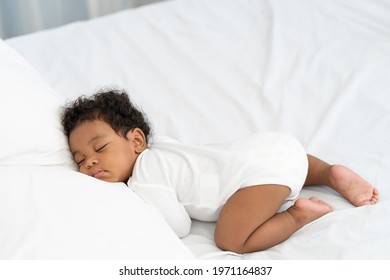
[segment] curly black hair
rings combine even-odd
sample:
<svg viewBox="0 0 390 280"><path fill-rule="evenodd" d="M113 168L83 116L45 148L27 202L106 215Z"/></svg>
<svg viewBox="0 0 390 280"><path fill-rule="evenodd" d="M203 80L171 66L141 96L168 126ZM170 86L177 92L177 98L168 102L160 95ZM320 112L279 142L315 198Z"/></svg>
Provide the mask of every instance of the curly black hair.
<svg viewBox="0 0 390 280"><path fill-rule="evenodd" d="M65 133L68 138L73 130L80 124L85 121L92 120L101 120L109 124L116 133L126 138L126 134L134 128L138 128L142 130L148 142L151 132L151 126L145 114L132 103L128 95L124 90L114 89L101 89L93 95L89 97L85 96L86 95L81 96L71 103L67 105L64 109L62 117L62 123Z"/></svg>

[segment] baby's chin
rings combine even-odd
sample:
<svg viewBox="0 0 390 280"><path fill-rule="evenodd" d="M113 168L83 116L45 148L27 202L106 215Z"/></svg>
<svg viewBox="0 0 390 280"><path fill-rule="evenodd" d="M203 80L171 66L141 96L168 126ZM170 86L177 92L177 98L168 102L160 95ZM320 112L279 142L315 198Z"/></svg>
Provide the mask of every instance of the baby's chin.
<svg viewBox="0 0 390 280"><path fill-rule="evenodd" d="M99 180L107 182L113 183L124 182L120 180L119 179L111 178L110 178L98 178Z"/></svg>
<svg viewBox="0 0 390 280"><path fill-rule="evenodd" d="M127 183L130 177L130 176L127 177L123 179L123 178L116 177L111 175L110 172L106 171L102 171L104 172L94 174L94 176L92 176L83 172L80 172L88 176L99 180L102 181L113 183L119 183L119 182L123 183Z"/></svg>
<svg viewBox="0 0 390 280"><path fill-rule="evenodd" d="M107 177L101 177L103 178L98 178L98 179L106 182L115 183L127 183L130 177L128 177L124 179L119 178Z"/></svg>

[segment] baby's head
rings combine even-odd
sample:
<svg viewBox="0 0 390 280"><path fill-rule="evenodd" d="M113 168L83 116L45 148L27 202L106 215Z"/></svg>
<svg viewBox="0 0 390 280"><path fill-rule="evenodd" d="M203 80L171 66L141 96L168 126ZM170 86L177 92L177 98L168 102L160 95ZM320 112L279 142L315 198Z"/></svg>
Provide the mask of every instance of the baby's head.
<svg viewBox="0 0 390 280"><path fill-rule="evenodd" d="M82 96L66 107L62 118L62 122L65 133L68 138L69 146L75 161L79 167L79 171L83 173L105 181L114 182L126 182L132 173L135 162L139 154L147 148L148 140L150 136L151 130L149 123L146 117L130 100L127 94L123 91L110 89L111 90L103 90L90 97Z"/></svg>

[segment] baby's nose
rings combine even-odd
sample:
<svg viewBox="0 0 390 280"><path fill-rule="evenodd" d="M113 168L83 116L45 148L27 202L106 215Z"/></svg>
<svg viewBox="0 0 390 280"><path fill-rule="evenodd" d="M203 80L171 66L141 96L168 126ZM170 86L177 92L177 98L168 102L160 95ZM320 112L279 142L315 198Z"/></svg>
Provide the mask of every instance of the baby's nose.
<svg viewBox="0 0 390 280"><path fill-rule="evenodd" d="M90 168L98 163L98 160L95 158L91 158L93 159L88 159L86 163L86 167L89 168Z"/></svg>

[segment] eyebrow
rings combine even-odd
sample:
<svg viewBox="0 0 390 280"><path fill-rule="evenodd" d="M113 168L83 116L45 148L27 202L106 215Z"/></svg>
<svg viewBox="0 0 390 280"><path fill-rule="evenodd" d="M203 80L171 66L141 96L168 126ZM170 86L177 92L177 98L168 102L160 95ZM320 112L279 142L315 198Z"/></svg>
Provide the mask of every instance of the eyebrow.
<svg viewBox="0 0 390 280"><path fill-rule="evenodd" d="M106 134L99 134L95 136L90 139L87 144L89 144L94 141L98 139L106 137ZM75 157L76 154L80 152L77 150L72 152L73 157Z"/></svg>
<svg viewBox="0 0 390 280"><path fill-rule="evenodd" d="M97 139L106 137L106 134L99 134L95 136L88 141L88 145L89 144L95 140L97 140Z"/></svg>

